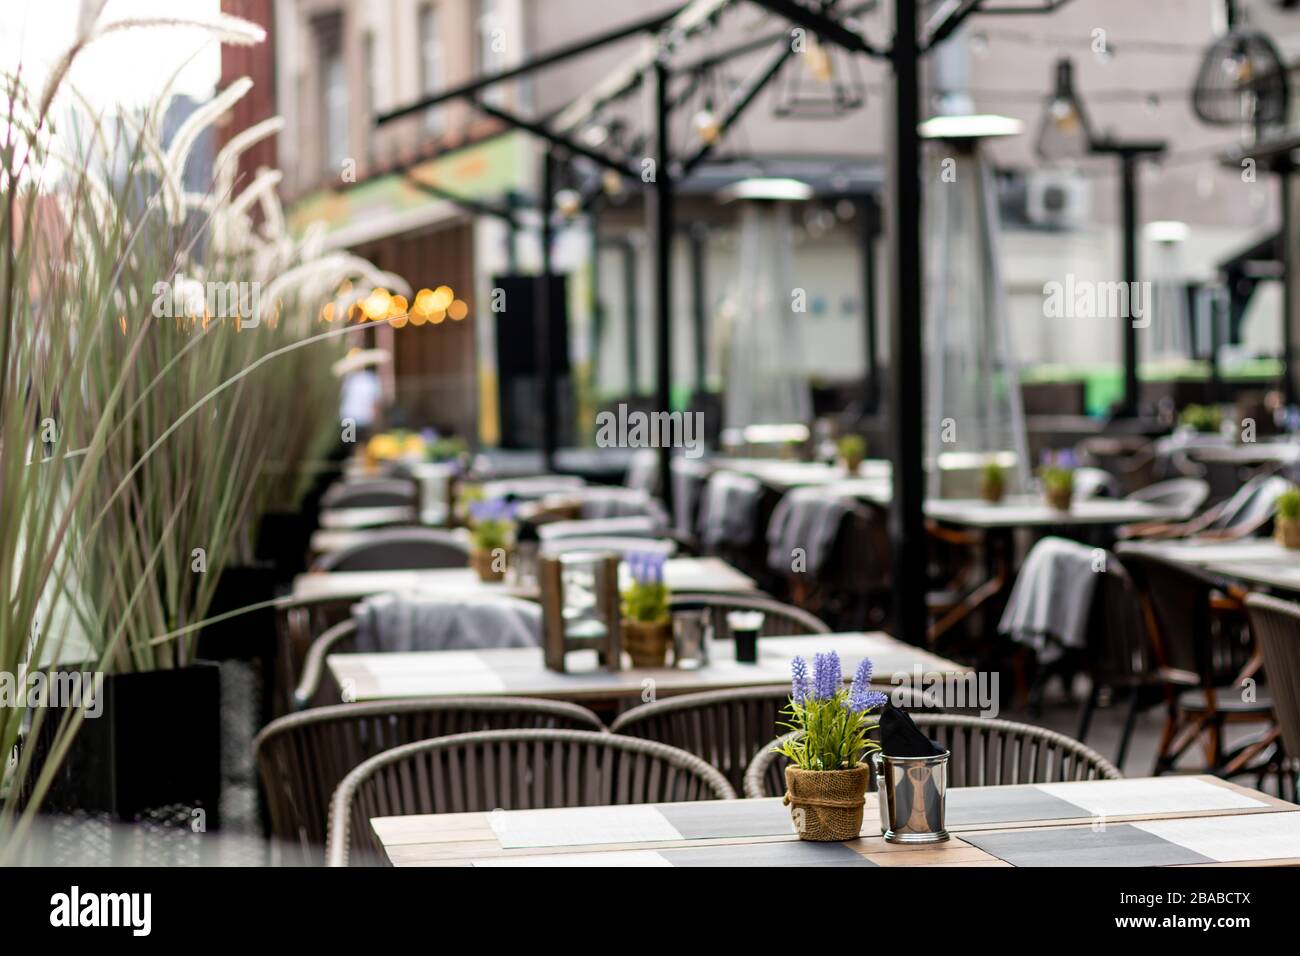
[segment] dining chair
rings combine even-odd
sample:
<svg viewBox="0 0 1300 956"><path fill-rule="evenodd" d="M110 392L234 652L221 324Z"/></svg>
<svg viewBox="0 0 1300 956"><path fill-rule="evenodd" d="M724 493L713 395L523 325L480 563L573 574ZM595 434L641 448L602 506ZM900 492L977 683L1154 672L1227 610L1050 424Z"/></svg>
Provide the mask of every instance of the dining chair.
<svg viewBox="0 0 1300 956"><path fill-rule="evenodd" d="M374 653L531 646L541 643L541 609L538 603L503 595L477 598L453 598L415 593L407 594L391 593L372 596L353 606L352 617L329 628L313 640L305 655L291 702L294 710L338 702L338 697L325 682L326 658L332 654L364 652Z"/></svg>
<svg viewBox="0 0 1300 956"><path fill-rule="evenodd" d="M1209 483L1197 478L1173 478L1148 485L1126 495L1126 500L1179 509L1190 516L1203 506L1210 494Z"/></svg>
<svg viewBox="0 0 1300 956"><path fill-rule="evenodd" d="M1103 756L1074 739L1042 727L998 719L939 713L910 713L915 725L950 753L947 775L948 787L976 787L1122 778L1120 771ZM743 790L747 798L781 797L785 792L784 768L790 761L774 749L791 735L784 735L769 742L755 754L745 775Z"/></svg>
<svg viewBox="0 0 1300 956"><path fill-rule="evenodd" d="M415 486L411 481L399 479L369 479L360 481L336 483L327 490L321 498L320 505L322 510L357 508L416 506L417 500Z"/></svg>
<svg viewBox="0 0 1300 956"><path fill-rule="evenodd" d="M1278 760L1279 794L1294 803L1300 803L1300 605L1261 594L1250 594L1246 599L1246 605L1256 643L1261 653L1281 742L1281 753Z"/></svg>
<svg viewBox="0 0 1300 956"><path fill-rule="evenodd" d="M1268 722L1272 709L1266 689L1244 694L1244 688L1253 686L1262 662L1250 642L1243 601L1245 593L1185 565L1170 561L1133 546L1120 545L1117 551L1137 589L1153 662L1164 692L1167 714L1153 773L1157 775L1172 769L1184 752L1197 741L1202 742L1207 771L1227 776L1243 772L1271 743L1271 739L1247 740L1225 753L1222 738L1226 723Z"/></svg>
<svg viewBox="0 0 1300 956"><path fill-rule="evenodd" d="M1234 540L1252 535L1261 530L1272 521L1277 498L1290 485L1281 475L1260 475L1245 482L1234 495L1196 517L1184 522L1147 522L1120 527L1116 536L1123 538L1160 539L1181 538L1194 536L1227 540Z"/></svg>
<svg viewBox="0 0 1300 956"><path fill-rule="evenodd" d="M317 708L271 721L258 735L253 744L275 845L285 865L323 862L331 795L349 771L374 755L411 742L477 731L512 729L564 729L603 732L603 724L593 712L573 703L504 697L453 697L445 698L344 704Z"/></svg>
<svg viewBox="0 0 1300 956"><path fill-rule="evenodd" d="M1129 492L1150 482L1155 471L1156 457L1154 447L1150 440L1142 436L1089 436L1075 445L1075 454L1082 465L1103 469L1116 478L1121 493Z"/></svg>
<svg viewBox="0 0 1300 956"><path fill-rule="evenodd" d="M383 850L369 822L374 818L416 814L450 813L734 799L736 792L721 773L693 754L654 741L582 730L498 730L455 735L398 746L368 759L347 774L333 795L326 855L329 866L374 865L383 861Z"/></svg>
<svg viewBox="0 0 1300 956"><path fill-rule="evenodd" d="M468 543L447 530L419 528L390 528L367 533L365 541L337 551L321 555L313 564L313 571L339 572L393 570L414 570L467 567L469 551Z"/></svg>
<svg viewBox="0 0 1300 956"><path fill-rule="evenodd" d="M766 596L738 594L676 593L669 595L670 612L702 611L708 614L715 639L729 639L731 630L726 617L733 611L757 611L764 615L760 636L796 636L831 633L831 627L808 611L793 605L783 603Z"/></svg>

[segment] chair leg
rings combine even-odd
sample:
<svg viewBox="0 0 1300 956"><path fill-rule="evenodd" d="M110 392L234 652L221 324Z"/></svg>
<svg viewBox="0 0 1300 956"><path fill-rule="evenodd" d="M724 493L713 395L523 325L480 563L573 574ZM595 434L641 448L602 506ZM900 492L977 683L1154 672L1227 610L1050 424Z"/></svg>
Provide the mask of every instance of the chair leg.
<svg viewBox="0 0 1300 956"><path fill-rule="evenodd" d="M1125 720L1119 743L1116 760L1116 766L1122 770L1125 759L1135 726L1140 707L1141 693L1141 688L1136 686L1132 688Z"/></svg>
<svg viewBox="0 0 1300 956"><path fill-rule="evenodd" d="M1093 681L1088 695L1082 708L1076 739L1081 743L1085 741L1089 729L1092 716L1100 694L1100 682Z"/></svg>

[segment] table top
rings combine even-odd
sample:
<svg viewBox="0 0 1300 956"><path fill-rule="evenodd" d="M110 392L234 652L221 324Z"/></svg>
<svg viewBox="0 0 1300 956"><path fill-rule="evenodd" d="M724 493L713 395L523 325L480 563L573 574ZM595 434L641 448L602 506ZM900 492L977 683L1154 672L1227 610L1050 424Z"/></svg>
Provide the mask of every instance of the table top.
<svg viewBox="0 0 1300 956"><path fill-rule="evenodd" d="M932 846L905 846L886 843L881 835L876 793L867 794L862 835L845 843L811 843L796 839L789 810L779 799L745 800L383 817L370 820L393 865L526 866L1144 866L1300 865L1300 807L1213 777L1162 777L948 790L945 822L952 839Z"/></svg>
<svg viewBox="0 0 1300 956"><path fill-rule="evenodd" d="M1086 499L1072 501L1069 511L1060 511L1049 506L1039 495L1013 495L995 504L979 499L927 499L924 510L927 516L944 522L980 528L1031 527L1053 527L1088 525L1105 526L1150 521L1177 521L1187 517L1187 510L1123 499Z"/></svg>
<svg viewBox="0 0 1300 956"><path fill-rule="evenodd" d="M1300 552L1286 549L1271 538L1252 537L1227 541L1204 538L1192 538L1163 541L1141 541L1125 542L1123 550L1149 554L1173 562L1199 567L1229 563L1262 563L1272 565L1294 565L1300 568Z"/></svg>
<svg viewBox="0 0 1300 956"><path fill-rule="evenodd" d="M573 651L566 660L571 672L559 673L545 669L541 648L513 648L472 651L438 651L368 654L335 654L327 657L327 664L339 687L348 687L351 699L367 700L421 697L500 695L559 698L569 700L607 700L641 696L651 680L657 696L740 687L788 685L792 658L830 649L838 650L846 674L851 674L864 656L872 658L875 683L889 687L894 674L906 674L914 685L914 675L961 675L970 669L879 632L789 637L764 637L759 640L759 660L755 663L737 663L730 640L712 641L709 664L698 669L640 668L612 672L598 668L595 651Z"/></svg>
<svg viewBox="0 0 1300 956"><path fill-rule="evenodd" d="M313 532L310 541L311 554L320 555L329 554L371 541L376 537L376 533L392 530L392 526L372 528L320 528ZM469 544L470 536L468 529L462 528L448 529L455 538Z"/></svg>
<svg viewBox="0 0 1300 956"><path fill-rule="evenodd" d="M830 484L858 479L884 481L887 488L892 469L891 462L883 459L869 459L862 462L856 472L851 474L842 466L823 463L772 459L748 458L721 458L709 460L714 469L733 471L750 476L777 489L786 489L805 486Z"/></svg>
<svg viewBox="0 0 1300 956"><path fill-rule="evenodd" d="M308 572L294 578L293 597L300 601L342 600L395 591L415 591L453 596L495 594L537 598L538 592L536 585L516 585L509 581L488 583L482 582L471 568L455 569L341 572ZM747 593L757 590L756 582L718 557L672 558L665 563L664 574L667 585L676 592ZM625 565L619 573L628 573Z"/></svg>
<svg viewBox="0 0 1300 956"><path fill-rule="evenodd" d="M320 513L319 520L321 528L334 530L351 529L360 529L416 523L418 517L417 510L409 506L381 506L379 507L367 507L324 509Z"/></svg>
<svg viewBox="0 0 1300 956"><path fill-rule="evenodd" d="M1293 557L1285 564L1262 562L1213 562L1204 566L1207 572L1224 577L1235 579L1250 585L1300 592L1300 561Z"/></svg>
<svg viewBox="0 0 1300 956"><path fill-rule="evenodd" d="M1300 445L1284 441L1266 441L1235 444L1191 446L1185 450L1188 456L1202 462L1241 465L1247 465L1294 462L1300 457Z"/></svg>

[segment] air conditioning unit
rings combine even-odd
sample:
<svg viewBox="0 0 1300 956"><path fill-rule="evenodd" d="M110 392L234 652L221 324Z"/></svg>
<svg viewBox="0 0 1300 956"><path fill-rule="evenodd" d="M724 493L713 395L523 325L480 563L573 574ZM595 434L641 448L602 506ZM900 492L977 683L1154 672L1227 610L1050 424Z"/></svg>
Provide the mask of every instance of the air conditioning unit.
<svg viewBox="0 0 1300 956"><path fill-rule="evenodd" d="M1029 223L1038 227L1065 230L1076 228L1083 224L1088 203L1088 183L1076 171L1044 169L1028 171L1025 175L1025 218Z"/></svg>

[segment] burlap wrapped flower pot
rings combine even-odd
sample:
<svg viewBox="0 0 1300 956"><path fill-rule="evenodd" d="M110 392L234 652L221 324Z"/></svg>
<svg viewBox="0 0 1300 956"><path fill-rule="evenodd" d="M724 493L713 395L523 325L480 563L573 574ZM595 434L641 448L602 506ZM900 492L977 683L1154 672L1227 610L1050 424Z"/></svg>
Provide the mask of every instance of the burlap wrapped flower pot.
<svg viewBox="0 0 1300 956"><path fill-rule="evenodd" d="M633 667L666 667L667 653L672 644L672 626L670 622L647 622L624 619L622 624L623 647L632 661Z"/></svg>
<svg viewBox="0 0 1300 956"><path fill-rule="evenodd" d="M870 768L864 763L851 769L820 771L802 770L792 765L785 769L787 789L783 802L790 806L796 831L800 839L821 842L843 841L858 838L863 822L865 797L871 778Z"/></svg>

